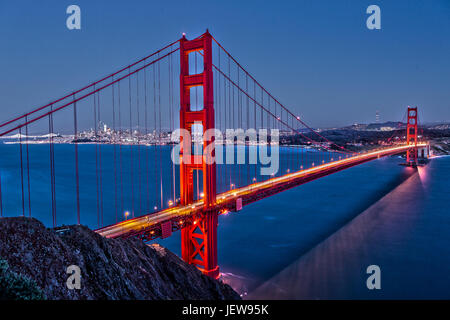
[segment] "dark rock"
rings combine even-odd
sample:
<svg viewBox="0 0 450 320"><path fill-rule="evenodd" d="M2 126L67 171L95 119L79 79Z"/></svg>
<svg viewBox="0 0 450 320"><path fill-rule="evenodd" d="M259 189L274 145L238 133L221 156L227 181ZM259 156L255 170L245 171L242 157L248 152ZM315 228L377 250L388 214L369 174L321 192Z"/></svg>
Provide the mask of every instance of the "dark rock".
<svg viewBox="0 0 450 320"><path fill-rule="evenodd" d="M46 228L37 219L20 217L21 218L0 218L0 259L6 260L12 272L33 281L48 299L212 299L240 299L239 295L227 285L203 275L197 268L184 262L170 251L156 244L147 245L136 239L106 239L84 226L69 226L58 232ZM65 272L70 265L78 265L81 270L81 289L69 290L66 285L67 278L71 275Z"/></svg>

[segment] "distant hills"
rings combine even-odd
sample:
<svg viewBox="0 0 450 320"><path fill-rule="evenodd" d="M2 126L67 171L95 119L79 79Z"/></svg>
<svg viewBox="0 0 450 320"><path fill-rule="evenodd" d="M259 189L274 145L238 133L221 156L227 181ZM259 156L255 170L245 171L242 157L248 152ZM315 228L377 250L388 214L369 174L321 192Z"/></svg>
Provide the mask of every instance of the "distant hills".
<svg viewBox="0 0 450 320"><path fill-rule="evenodd" d="M348 126L343 127L338 129L343 129L361 131L390 131L404 129L406 128L406 123L400 122L389 121L387 122L381 123L359 124L355 124ZM426 123L424 124L418 124L423 128L435 130L450 130L450 123Z"/></svg>

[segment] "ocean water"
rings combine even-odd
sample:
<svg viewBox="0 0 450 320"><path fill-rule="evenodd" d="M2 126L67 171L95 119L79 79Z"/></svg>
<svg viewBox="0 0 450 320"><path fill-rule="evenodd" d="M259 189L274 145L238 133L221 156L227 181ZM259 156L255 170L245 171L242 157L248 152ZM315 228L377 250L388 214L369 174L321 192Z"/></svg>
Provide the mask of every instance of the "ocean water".
<svg viewBox="0 0 450 320"><path fill-rule="evenodd" d="M149 213L168 207L169 202L179 197L179 173L178 166L173 165L171 159L172 146L133 146L78 144L80 222L92 228L96 228L114 223L125 219L124 213L129 212L129 218ZM13 216L22 215L36 217L49 227L52 223L51 161L49 144L33 144L27 145L23 144L20 151L20 144L0 144L0 172L3 216ZM77 214L75 144L54 144L56 225L77 223ZM259 181L269 178L260 176L259 165L239 164L217 165L218 193L228 190L232 184L236 187L247 185L255 178ZM293 169L292 164L304 157L304 161L308 166L319 163L326 157L332 157L332 154L305 150L302 155L299 148L281 147L278 175L285 174L288 169ZM194 197L199 198L201 187L197 188L197 180L194 174ZM235 163L237 162L236 149L245 147L240 146L235 148Z"/></svg>
<svg viewBox="0 0 450 320"><path fill-rule="evenodd" d="M223 280L230 284L245 297L290 299L397 298L449 298L450 234L450 211L448 182L450 177L450 157L434 158L428 165L417 170L400 166L403 159L392 157L379 159L306 184L245 207L242 211L220 216L218 232L218 258ZM168 147L121 147L122 169L119 160L119 146L103 145L96 158L95 145L79 145L80 181L80 221L92 228L123 220L125 210L135 215L151 212L173 198L179 187L176 180L174 185ZM27 167L23 168L25 197L22 204L21 170L18 164L19 146L2 144L0 162L3 216L29 215ZM57 225L76 223L76 207L74 145L55 145L56 199ZM48 145L29 145L30 161L31 215L44 222L48 227L52 225ZM368 290L366 286L366 267L372 263L381 267L382 290ZM180 255L180 232L175 232L171 238L156 241ZM289 148L282 148L281 171L292 168L293 158L299 156ZM233 171L233 182L242 177L248 179L254 168L241 167L242 171ZM322 156L317 152L308 152L308 162L319 162ZM96 164L101 163L101 183L97 184ZM97 192L102 199L101 206L97 208ZM160 195L162 187L164 195L162 200ZM225 166L218 170L223 174ZM158 174L163 169L163 178Z"/></svg>
<svg viewBox="0 0 450 320"><path fill-rule="evenodd" d="M250 298L291 299L450 299L450 212L448 183L450 176L450 158L435 158L428 166L421 168L383 197L335 232L277 273L266 280L250 293ZM368 265L376 265L380 267L381 290L367 290L366 281L369 276L366 271Z"/></svg>
<svg viewBox="0 0 450 320"><path fill-rule="evenodd" d="M417 170L397 165L403 160L396 158L386 158L367 163L298 187L252 205L238 213L220 217L218 234L219 250L219 263L225 280L246 298L261 299L450 299L450 205L449 201L450 157L434 158L428 165ZM369 275L365 272L369 265L379 265L381 272L381 290L369 290L365 284ZM164 244L173 250L178 250L178 244L175 239L166 239Z"/></svg>

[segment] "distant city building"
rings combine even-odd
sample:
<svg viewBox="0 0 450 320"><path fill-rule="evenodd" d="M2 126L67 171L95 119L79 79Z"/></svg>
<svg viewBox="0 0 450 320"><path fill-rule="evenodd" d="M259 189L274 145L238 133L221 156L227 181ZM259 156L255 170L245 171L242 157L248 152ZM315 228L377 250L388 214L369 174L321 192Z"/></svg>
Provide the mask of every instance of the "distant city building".
<svg viewBox="0 0 450 320"><path fill-rule="evenodd" d="M380 121L380 117L378 109L376 112L376 123L379 123Z"/></svg>

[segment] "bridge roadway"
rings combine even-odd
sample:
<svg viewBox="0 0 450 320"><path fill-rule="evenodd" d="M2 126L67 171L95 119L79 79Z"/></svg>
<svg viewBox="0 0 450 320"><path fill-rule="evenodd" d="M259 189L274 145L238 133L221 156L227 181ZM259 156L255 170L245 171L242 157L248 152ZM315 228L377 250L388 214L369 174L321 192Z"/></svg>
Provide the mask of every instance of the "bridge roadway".
<svg viewBox="0 0 450 320"><path fill-rule="evenodd" d="M382 157L389 156L406 152L411 146L405 145L401 145L384 149L372 151L347 158L337 160L292 173L288 173L282 176L271 178L263 182L257 182L242 188L233 189L217 195L216 200L216 205L208 210L217 211L221 214L236 210L237 200L242 198L242 206L246 205L280 192L333 173ZM190 205L178 206L171 207L163 210L124 221L95 230L99 234L108 238L121 238L133 236L139 237L145 240L152 240L163 236L162 225L169 223L171 224L169 235L174 231L180 229L185 223L196 223L196 217L204 212L203 204L203 200L199 200ZM417 148L426 147L427 143L418 143Z"/></svg>

